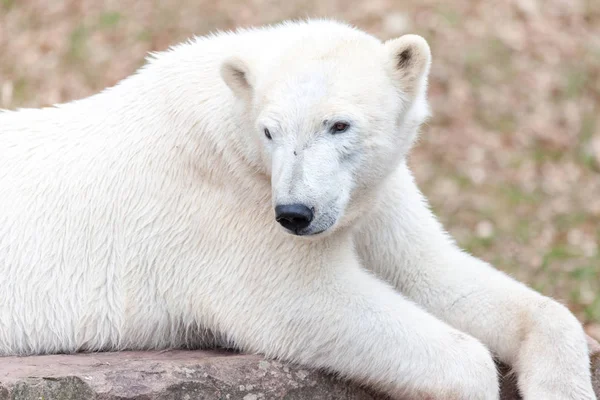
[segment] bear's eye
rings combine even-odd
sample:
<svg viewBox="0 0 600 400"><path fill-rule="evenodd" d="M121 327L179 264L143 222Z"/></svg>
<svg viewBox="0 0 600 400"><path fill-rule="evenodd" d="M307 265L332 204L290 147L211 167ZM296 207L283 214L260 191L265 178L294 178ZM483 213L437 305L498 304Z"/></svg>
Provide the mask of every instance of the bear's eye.
<svg viewBox="0 0 600 400"><path fill-rule="evenodd" d="M269 130L266 127L264 130L264 133L267 138L267 139L272 140L272 137Z"/></svg>
<svg viewBox="0 0 600 400"><path fill-rule="evenodd" d="M344 132L349 128L349 124L345 122L337 122L333 124L331 128L331 133L335 134Z"/></svg>

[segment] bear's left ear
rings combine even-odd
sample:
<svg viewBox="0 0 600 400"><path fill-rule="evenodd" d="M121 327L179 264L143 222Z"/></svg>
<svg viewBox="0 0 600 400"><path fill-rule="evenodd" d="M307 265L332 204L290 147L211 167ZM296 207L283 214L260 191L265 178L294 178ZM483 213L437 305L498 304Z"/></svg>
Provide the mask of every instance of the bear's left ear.
<svg viewBox="0 0 600 400"><path fill-rule="evenodd" d="M253 90L250 73L249 69L245 62L235 56L223 62L220 69L221 76L229 88L239 97L247 101L251 99Z"/></svg>
<svg viewBox="0 0 600 400"><path fill-rule="evenodd" d="M395 39L388 40L384 44L388 54L389 66L393 79L397 82L399 89L412 98L413 98L426 87L431 63L431 53L430 48L426 40L422 37L417 35L407 34Z"/></svg>

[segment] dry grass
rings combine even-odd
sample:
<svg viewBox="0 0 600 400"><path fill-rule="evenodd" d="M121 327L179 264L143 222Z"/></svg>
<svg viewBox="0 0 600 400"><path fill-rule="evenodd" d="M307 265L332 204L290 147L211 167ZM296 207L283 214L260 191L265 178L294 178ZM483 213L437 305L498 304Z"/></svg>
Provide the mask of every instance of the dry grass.
<svg viewBox="0 0 600 400"><path fill-rule="evenodd" d="M475 0L346 1L342 0L283 1L117 0L0 0L0 108L47 105L89 95L133 72L141 64L146 53L212 30L267 23L295 17L324 16L347 20L384 39L407 32L422 34L430 41L434 56L430 94L434 116L411 160L419 182L445 224L463 246L540 291L564 301L589 327L590 331L600 331L600 122L598 106L600 94L600 2L593 0Z"/></svg>

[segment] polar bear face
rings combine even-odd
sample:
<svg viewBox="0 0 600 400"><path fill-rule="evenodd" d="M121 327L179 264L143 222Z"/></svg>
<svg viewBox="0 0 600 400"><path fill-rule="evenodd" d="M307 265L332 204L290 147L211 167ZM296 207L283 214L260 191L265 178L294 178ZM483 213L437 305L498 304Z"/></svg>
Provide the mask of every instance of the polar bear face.
<svg viewBox="0 0 600 400"><path fill-rule="evenodd" d="M262 70L253 70L251 64L238 58L226 61L221 70L225 82L246 105L251 120L253 149L259 153L265 173L271 176L272 195L275 218L287 232L301 236L329 234L368 210L378 186L406 155L414 140L419 126L427 116L425 89L430 60L430 50L424 39L413 35L408 35L383 43L369 37L332 39L324 48L284 54Z"/></svg>

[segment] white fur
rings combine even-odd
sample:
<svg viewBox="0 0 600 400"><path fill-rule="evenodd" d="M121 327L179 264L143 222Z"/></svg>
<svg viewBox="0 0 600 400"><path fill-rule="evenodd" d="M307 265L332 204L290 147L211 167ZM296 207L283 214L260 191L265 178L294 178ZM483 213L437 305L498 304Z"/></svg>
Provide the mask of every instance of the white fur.
<svg viewBox="0 0 600 400"><path fill-rule="evenodd" d="M0 113L0 355L157 348L221 344L326 369L382 389L394 397L449 399L498 399L498 382L490 351L515 367L525 399L593 399L585 338L581 326L566 309L457 248L429 210L404 161L418 129L428 113L425 95L430 56L425 40L411 35L384 43L348 26L330 21L307 21L199 38L156 55L140 72L95 96L51 108ZM305 238L288 234L275 222L273 205L291 202L305 203L315 208L314 221ZM349 131L333 135L324 119L351 121ZM409 48L409 61L399 64L399 54ZM264 127L271 131L273 140L265 139Z"/></svg>

